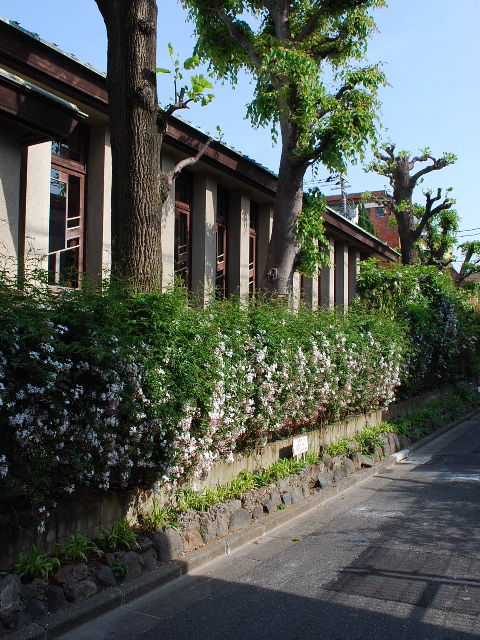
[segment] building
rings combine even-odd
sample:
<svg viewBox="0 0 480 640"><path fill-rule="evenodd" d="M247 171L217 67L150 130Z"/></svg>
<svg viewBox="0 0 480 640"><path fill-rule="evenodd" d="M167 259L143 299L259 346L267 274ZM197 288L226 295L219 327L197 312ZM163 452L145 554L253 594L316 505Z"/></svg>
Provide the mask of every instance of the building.
<svg viewBox="0 0 480 640"><path fill-rule="evenodd" d="M110 268L111 166L106 76L10 21L0 18L0 243L5 255L13 259L9 268L21 274L33 258L48 272L51 285L78 286L80 272L98 280ZM245 298L254 291L264 268L271 229L276 185L276 175L243 154L219 142L213 142L199 163L178 178L163 209L162 221L163 287L167 288L177 276L183 278L189 289L203 296L237 294ZM330 209L325 216L325 229L330 245L331 268L324 268L317 280L295 278L296 293L301 291L310 304L347 305L355 293L355 280L360 260L373 255L384 260L398 260L397 255L388 246ZM168 172L178 160L196 153L208 137L205 133L179 118L172 118L162 150L161 167Z"/></svg>
<svg viewBox="0 0 480 640"><path fill-rule="evenodd" d="M347 194L347 209L352 217L358 219L358 211L361 204L363 203L368 213L371 222L375 230L375 235L383 242L387 244L393 249L399 249L401 245L399 236L396 224L392 224L391 214L393 209L393 197L385 190L369 192L369 199L364 202L364 193L355 193ZM341 213L343 209L342 195L326 196L327 205L331 207L339 213Z"/></svg>

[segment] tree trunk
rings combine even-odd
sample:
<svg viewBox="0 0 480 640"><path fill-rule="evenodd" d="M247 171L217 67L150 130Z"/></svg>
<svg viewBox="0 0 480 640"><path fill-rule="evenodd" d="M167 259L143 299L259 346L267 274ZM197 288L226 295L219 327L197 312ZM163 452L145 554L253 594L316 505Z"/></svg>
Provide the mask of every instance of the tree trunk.
<svg viewBox="0 0 480 640"><path fill-rule="evenodd" d="M277 190L274 205L274 212L272 234L270 239L265 269L261 282L260 288L270 294L286 295L291 296L295 263L299 248L296 233L297 220L302 209L303 199L303 179L307 165L298 162L294 155L298 139L296 128L285 121L281 127L282 133L282 153L278 175Z"/></svg>
<svg viewBox="0 0 480 640"><path fill-rule="evenodd" d="M397 222L401 246L402 264L415 264L419 262L419 254L418 249L414 246L418 239L416 232L412 201L413 189L415 185L411 185L409 161L407 157L398 157L395 159L394 182L394 189L395 215Z"/></svg>
<svg viewBox="0 0 480 640"><path fill-rule="evenodd" d="M278 186L274 206L274 212L272 233L269 245L265 270L261 282L261 289L270 293L276 293L280 295L291 295L295 261L299 248L296 235L297 220L302 208L303 190L303 172L290 166L283 167L281 162L278 180Z"/></svg>
<svg viewBox="0 0 480 640"><path fill-rule="evenodd" d="M134 288L146 291L153 289L161 285L161 211L162 207L160 165L161 136L157 127L158 106L156 82L156 60L157 6L155 0L96 0L107 27L108 45L107 80L109 99L112 159L112 273L127 279Z"/></svg>

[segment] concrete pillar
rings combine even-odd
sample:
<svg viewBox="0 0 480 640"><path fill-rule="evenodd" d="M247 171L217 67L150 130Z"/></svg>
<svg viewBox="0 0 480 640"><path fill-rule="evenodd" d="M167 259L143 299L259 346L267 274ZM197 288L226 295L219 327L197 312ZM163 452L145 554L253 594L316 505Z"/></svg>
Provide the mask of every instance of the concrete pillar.
<svg viewBox="0 0 480 640"><path fill-rule="evenodd" d="M300 302L301 292L301 287L300 289L301 281L301 277L299 273L295 272L293 275L292 284L292 299L291 304L292 302L293 309L298 310Z"/></svg>
<svg viewBox="0 0 480 640"><path fill-rule="evenodd" d="M49 244L50 194L51 151L52 147L51 142L47 142L28 147L27 170L25 239L25 254L26 270L32 267L38 267L45 270L49 269L47 256Z"/></svg>
<svg viewBox="0 0 480 640"><path fill-rule="evenodd" d="M87 210L85 266L86 273L92 280L100 281L103 275L110 272L111 266L111 207L112 171L110 137L110 132L107 123L91 126L90 133L87 171L88 179L88 187L86 196Z"/></svg>
<svg viewBox="0 0 480 640"><path fill-rule="evenodd" d="M305 304L309 308L316 309L319 303L318 296L319 280L317 276L313 278L305 277L303 279L303 296Z"/></svg>
<svg viewBox="0 0 480 640"><path fill-rule="evenodd" d="M175 237L175 184L174 182L167 199L163 206L162 212L161 231L162 255L162 290L165 291L174 284L174 271L175 267L174 263ZM174 158L162 155L161 162L161 171L166 172L174 171L175 163Z"/></svg>
<svg viewBox="0 0 480 640"><path fill-rule="evenodd" d="M335 243L333 239L329 237L328 241L329 245L327 248L327 254L330 261L330 266L322 265L320 275L320 297L319 304L333 309L335 302L335 272L334 268L335 262Z"/></svg>
<svg viewBox="0 0 480 640"><path fill-rule="evenodd" d="M360 253L357 249L349 248L348 267L348 303L350 304L356 295L356 281L358 276L360 272Z"/></svg>
<svg viewBox="0 0 480 640"><path fill-rule="evenodd" d="M263 275L266 263L269 243L271 235L273 222L273 204L268 203L260 204L258 217L257 238L257 285L259 286Z"/></svg>
<svg viewBox="0 0 480 640"><path fill-rule="evenodd" d="M20 213L20 181L22 166L22 147L20 134L15 132L1 131L0 136L0 240L1 268L5 268L14 277L17 273L17 261L20 257L19 244L23 245L24 238L19 238Z"/></svg>
<svg viewBox="0 0 480 640"><path fill-rule="evenodd" d="M204 173L194 174L193 189L192 216L192 290L202 302L212 299L215 286L216 264L216 212L217 190L216 181L209 175Z"/></svg>
<svg viewBox="0 0 480 640"><path fill-rule="evenodd" d="M335 242L335 306L343 306L346 310L348 307L348 297L349 289L348 278L349 274L348 245L339 242Z"/></svg>
<svg viewBox="0 0 480 640"><path fill-rule="evenodd" d="M230 295L238 296L244 300L248 300L249 290L249 240L250 218L250 199L248 193L241 191L234 191L229 193L228 232L227 272L228 284L228 290Z"/></svg>

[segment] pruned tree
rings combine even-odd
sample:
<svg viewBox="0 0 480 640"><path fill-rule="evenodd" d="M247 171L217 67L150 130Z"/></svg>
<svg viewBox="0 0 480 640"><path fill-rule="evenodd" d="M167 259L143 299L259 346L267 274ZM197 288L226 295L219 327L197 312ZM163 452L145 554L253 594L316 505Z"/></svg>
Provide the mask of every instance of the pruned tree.
<svg viewBox="0 0 480 640"><path fill-rule="evenodd" d="M157 4L155 0L95 0L106 25L108 43L107 72L112 160L112 272L128 281L135 289L146 291L157 288L161 283L161 211L173 181L184 166L197 162L209 144L209 139L195 157L184 161L168 174L160 171L160 152L169 117L177 110L187 108L189 103L202 98L203 91L211 85L200 76L193 76L190 87L176 87L174 101L164 109L158 105L156 73L167 70L157 68L156 60L157 30ZM192 69L197 62L192 58L184 65ZM176 78L180 77L176 65ZM204 103L211 99L203 97Z"/></svg>
<svg viewBox="0 0 480 640"><path fill-rule="evenodd" d="M457 279L457 284L463 285L468 277L472 275L480 272L480 241L468 241L458 246L464 259Z"/></svg>
<svg viewBox="0 0 480 640"><path fill-rule="evenodd" d="M395 144L388 143L375 153L375 160L368 165L367 170L372 170L379 174L387 177L393 189L394 211L401 243L402 260L403 264L418 263L420 259L418 243L428 221L443 211L451 208L453 201L447 195L442 199L442 190L438 189L436 195L432 195L431 191L426 192L426 202L423 214L416 219L412 200L415 187L423 181L424 176L431 172L439 170L456 162L456 156L451 153L444 153L442 157L437 159L432 156L429 147L421 150L419 156L412 156L410 152L406 151L395 152ZM430 163L415 170L418 163Z"/></svg>
<svg viewBox="0 0 480 640"><path fill-rule="evenodd" d="M210 60L212 70L220 77L236 82L238 73L243 68L256 80L253 99L246 111L254 126L272 125L273 140L280 134L282 146L272 232L261 289L284 295L290 293L293 273L299 256L297 222L303 199L303 178L307 168L322 163L331 171L345 171L346 163L363 152L368 140L375 137L377 90L386 80L377 65L361 67L355 63L364 57L369 36L376 28L370 9L384 5L384 0L235 0L182 0L194 22L198 38L196 51L202 59Z"/></svg>
<svg viewBox="0 0 480 640"><path fill-rule="evenodd" d="M442 209L426 220L418 246L420 263L428 265L434 265L442 270L453 262L455 258L453 251L457 244L456 237L456 233L458 229L460 220L456 210L447 207ZM425 217L426 207L416 204L413 206L415 219L418 224ZM425 196L428 202L429 192L425 192ZM451 205L456 201L450 200Z"/></svg>

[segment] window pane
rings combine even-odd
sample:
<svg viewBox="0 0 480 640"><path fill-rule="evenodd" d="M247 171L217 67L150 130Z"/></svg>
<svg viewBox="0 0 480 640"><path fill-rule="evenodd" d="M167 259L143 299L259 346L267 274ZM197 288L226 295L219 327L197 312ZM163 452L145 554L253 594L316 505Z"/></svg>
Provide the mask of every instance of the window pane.
<svg viewBox="0 0 480 640"><path fill-rule="evenodd" d="M60 179L60 172L52 169L51 173L50 196L50 212L49 235L49 252L56 251L65 248L66 221L67 201L67 184Z"/></svg>
<svg viewBox="0 0 480 640"><path fill-rule="evenodd" d="M78 227L80 224L80 178L76 176L70 175L68 179L68 216L67 227L70 228Z"/></svg>

